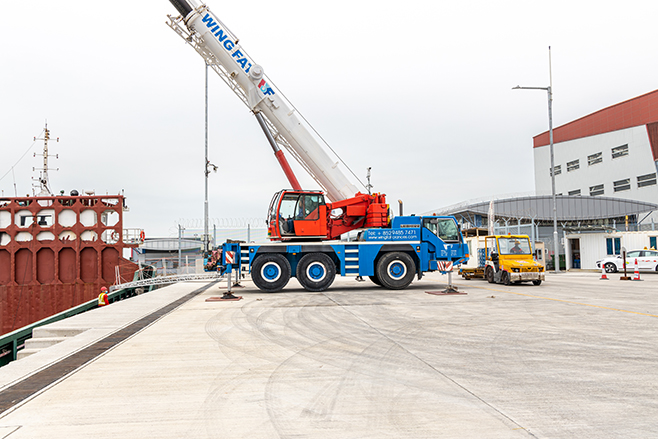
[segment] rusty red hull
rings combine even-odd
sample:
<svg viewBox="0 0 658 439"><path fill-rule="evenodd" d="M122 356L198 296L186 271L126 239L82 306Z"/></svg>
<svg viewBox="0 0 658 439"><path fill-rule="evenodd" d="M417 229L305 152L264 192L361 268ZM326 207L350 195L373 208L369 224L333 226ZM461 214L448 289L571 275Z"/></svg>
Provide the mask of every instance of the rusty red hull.
<svg viewBox="0 0 658 439"><path fill-rule="evenodd" d="M101 196L32 197L0 198L0 334L6 333L73 307L97 297L102 286L108 287L118 281L131 281L138 266L122 257L123 248L135 246L123 242L123 218L124 196Z"/></svg>

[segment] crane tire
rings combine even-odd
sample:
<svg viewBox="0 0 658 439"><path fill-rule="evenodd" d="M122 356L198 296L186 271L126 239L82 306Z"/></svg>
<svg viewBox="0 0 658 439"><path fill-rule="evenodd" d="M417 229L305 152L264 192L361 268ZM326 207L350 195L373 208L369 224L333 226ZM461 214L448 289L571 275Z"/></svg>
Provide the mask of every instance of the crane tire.
<svg viewBox="0 0 658 439"><path fill-rule="evenodd" d="M305 290L313 292L320 292L326 290L333 282L336 276L336 267L334 261L326 253L310 253L303 256L297 265L296 274L297 279Z"/></svg>
<svg viewBox="0 0 658 439"><path fill-rule="evenodd" d="M391 252L383 255L378 261L376 269L376 274L381 283L384 288L396 290L403 289L410 285L416 272L416 266L412 258L408 254L401 252Z"/></svg>
<svg viewBox="0 0 658 439"><path fill-rule="evenodd" d="M381 286L381 282L377 276L375 275L371 276L369 276L369 279L375 284L379 286Z"/></svg>
<svg viewBox="0 0 658 439"><path fill-rule="evenodd" d="M266 254L257 257L252 264L251 274L254 284L261 290L267 292L277 292L283 289L289 282L291 275L291 268L290 264L286 258L279 254Z"/></svg>

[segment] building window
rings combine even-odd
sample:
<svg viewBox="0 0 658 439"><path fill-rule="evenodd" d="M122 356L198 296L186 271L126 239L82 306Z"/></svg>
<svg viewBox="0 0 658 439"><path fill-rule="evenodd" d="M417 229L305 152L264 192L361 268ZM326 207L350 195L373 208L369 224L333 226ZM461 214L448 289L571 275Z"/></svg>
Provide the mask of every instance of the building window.
<svg viewBox="0 0 658 439"><path fill-rule="evenodd" d="M610 255L619 255L621 252L621 238L606 238L607 254Z"/></svg>
<svg viewBox="0 0 658 439"><path fill-rule="evenodd" d="M591 166L602 162L603 161L602 152L597 152L599 153L593 154L588 156L588 166Z"/></svg>
<svg viewBox="0 0 658 439"><path fill-rule="evenodd" d="M573 196L580 196L581 194L581 190L579 189L577 190L570 191L569 190L568 195Z"/></svg>
<svg viewBox="0 0 658 439"><path fill-rule="evenodd" d="M651 249L656 250L657 248L657 237L650 237L650 247Z"/></svg>
<svg viewBox="0 0 658 439"><path fill-rule="evenodd" d="M589 190L590 196L594 196L603 195L604 193L604 186L603 184L599 184L601 185L590 186Z"/></svg>
<svg viewBox="0 0 658 439"><path fill-rule="evenodd" d="M612 149L612 158L615 159L621 157L629 155L628 144L626 144L613 148Z"/></svg>
<svg viewBox="0 0 658 439"><path fill-rule="evenodd" d="M652 185L656 185L657 181L656 180L656 173L651 173L653 174L648 174L640 176L637 177L637 182L638 188Z"/></svg>
<svg viewBox="0 0 658 439"><path fill-rule="evenodd" d="M569 162L567 162L567 172L570 172L579 169L579 159L577 159L577 160Z"/></svg>
<svg viewBox="0 0 658 439"><path fill-rule="evenodd" d="M555 170L555 175L557 175L561 174L561 165L556 165L554 166ZM552 175L551 170L549 167L549 175L553 176Z"/></svg>
<svg viewBox="0 0 658 439"><path fill-rule="evenodd" d="M622 180L617 181L613 182L614 192L619 192L623 191L630 190L630 179L624 179Z"/></svg>

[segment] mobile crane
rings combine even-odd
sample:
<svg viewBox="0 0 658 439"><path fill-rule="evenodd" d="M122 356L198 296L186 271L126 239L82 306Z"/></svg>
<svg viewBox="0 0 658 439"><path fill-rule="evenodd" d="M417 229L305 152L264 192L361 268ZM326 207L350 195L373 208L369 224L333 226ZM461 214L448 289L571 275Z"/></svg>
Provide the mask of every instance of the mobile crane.
<svg viewBox="0 0 658 439"><path fill-rule="evenodd" d="M269 292L280 291L293 276L309 291L323 291L330 286L336 275L368 276L377 284L390 289L405 289L417 274L419 280L426 271L451 272L453 266L468 260L468 247L464 243L455 217L431 217L399 216L389 222L389 210L384 193L366 194L359 192L328 155L311 131L295 113L296 109L271 84L262 67L254 62L240 45L237 37L204 5L196 5L193 0L169 0L181 15L176 17L169 16L168 25L203 57L207 65L214 70L254 114L293 189L279 191L272 199L267 214L268 234L271 242L264 244L224 243L216 264L220 271L230 274L233 270L249 270L258 289ZM302 190L283 153L282 147L287 150L313 178L323 190ZM356 242L335 241L343 234L360 229Z"/></svg>

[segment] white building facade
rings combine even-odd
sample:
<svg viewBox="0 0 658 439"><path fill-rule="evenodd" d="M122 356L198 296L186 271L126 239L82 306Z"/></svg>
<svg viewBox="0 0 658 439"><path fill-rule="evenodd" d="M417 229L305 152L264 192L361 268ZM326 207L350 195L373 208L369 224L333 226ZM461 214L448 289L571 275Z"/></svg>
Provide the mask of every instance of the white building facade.
<svg viewBox="0 0 658 439"><path fill-rule="evenodd" d="M647 249L657 249L658 231L644 231L642 232L620 232L598 233L567 233L564 238L566 261L566 267L570 269L575 267L585 269L597 269L596 262L606 257L621 255L622 248L628 251Z"/></svg>
<svg viewBox="0 0 658 439"><path fill-rule="evenodd" d="M658 168L658 90L604 109L554 129L554 148L556 193L564 195L603 196L642 201L658 204L658 187L656 175ZM535 186L537 195L551 195L550 150L548 132L534 137ZM651 221L658 223L658 213L654 212L647 217L637 219L647 229Z"/></svg>

